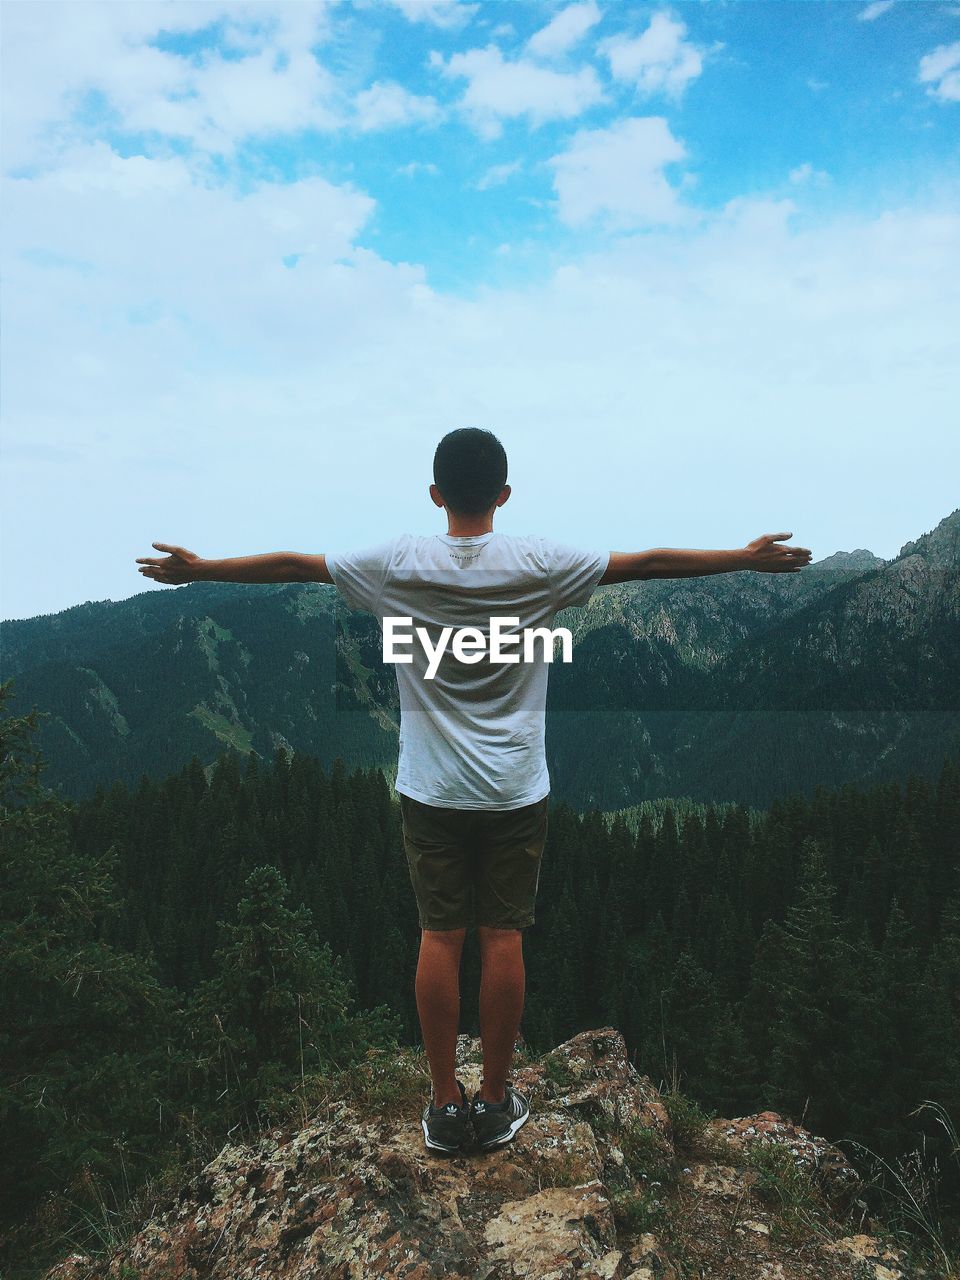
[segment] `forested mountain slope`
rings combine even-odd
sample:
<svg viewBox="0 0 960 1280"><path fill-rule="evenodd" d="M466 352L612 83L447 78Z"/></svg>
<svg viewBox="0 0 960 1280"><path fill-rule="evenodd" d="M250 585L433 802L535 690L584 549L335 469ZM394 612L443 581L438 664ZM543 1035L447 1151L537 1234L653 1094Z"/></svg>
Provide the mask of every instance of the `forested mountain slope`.
<svg viewBox="0 0 960 1280"><path fill-rule="evenodd" d="M928 773L960 740L960 515L958 510L887 563L864 550L830 556L797 574L767 575L746 572L695 579L641 582L600 588L587 608L558 615L574 634L574 661L551 671L547 743L554 795L579 808L619 808L662 795L763 804L788 790L902 776L909 769ZM48 711L41 736L50 785L74 797L89 794L97 782L121 778L129 783L182 766L195 754L209 764L225 744L269 758L278 746L357 766L395 770L399 713L393 669L381 662L379 629L371 615L348 611L333 588L316 584L254 585L200 583L145 592L124 601L88 603L56 615L2 624L3 675L15 677L14 706Z"/></svg>

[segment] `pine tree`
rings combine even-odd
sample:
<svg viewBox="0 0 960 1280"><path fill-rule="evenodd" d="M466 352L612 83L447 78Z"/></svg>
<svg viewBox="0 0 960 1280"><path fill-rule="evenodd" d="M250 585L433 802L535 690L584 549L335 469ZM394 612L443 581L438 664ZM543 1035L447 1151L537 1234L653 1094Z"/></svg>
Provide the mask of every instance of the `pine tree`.
<svg viewBox="0 0 960 1280"><path fill-rule="evenodd" d="M923 1041L927 1048L924 1064L924 1095L939 1103L952 1118L955 1125L960 1127L960 888L945 901L941 917L941 932L927 959L921 983L920 1012L924 1025Z"/></svg>
<svg viewBox="0 0 960 1280"><path fill-rule="evenodd" d="M781 1108L828 1137L842 1131L846 1108L845 1086L848 1082L840 1068L850 1034L854 974L849 945L845 941L832 909L834 887L830 884L820 843L811 838L804 842L797 901L789 910L784 924L786 973L779 995L779 1010L773 1030L771 1076Z"/></svg>
<svg viewBox="0 0 960 1280"><path fill-rule="evenodd" d="M709 1074L704 1065L704 1054L715 1033L720 1013L718 995L714 979L696 960L690 950L684 949L680 954L671 980L664 992L666 1049L674 1052L679 1070L686 1082L682 1087L693 1096L705 1101L708 1092Z"/></svg>
<svg viewBox="0 0 960 1280"><path fill-rule="evenodd" d="M598 942L596 995L595 1000L596 1017L589 1020L601 1025L609 1025L620 1027L625 1006L625 979L624 966L625 936L621 898L614 883L610 884L603 912L603 921Z"/></svg>
<svg viewBox="0 0 960 1280"><path fill-rule="evenodd" d="M783 927L772 919L765 922L755 950L748 989L742 1004L741 1022L753 1053L761 1066L758 1100L766 1107L772 1106L777 1089L769 1074L776 1026L780 1016L784 991L789 975L788 939Z"/></svg>
<svg viewBox="0 0 960 1280"><path fill-rule="evenodd" d="M718 1014L713 1032L704 1048L703 1087L704 1095L710 1106L726 1117L747 1113L756 1104L760 1082L760 1067L743 1028L740 1014L736 1008L724 1003Z"/></svg>
<svg viewBox="0 0 960 1280"><path fill-rule="evenodd" d="M910 1128L905 1119L907 1112L921 1101L925 1030L921 1004L921 966L915 931L894 896L879 957L878 976L882 1069L879 1074L873 1114L862 1127L874 1131L876 1148L883 1154L891 1154L910 1139Z"/></svg>
<svg viewBox="0 0 960 1280"><path fill-rule="evenodd" d="M303 905L293 911L285 905L287 886L276 867L259 867L246 880L235 923L221 923L222 941L215 954L216 974L196 990L191 1005L201 1063L214 1092L224 1091L226 1118L241 1118L251 1127L305 1071L323 1074L355 1062L370 1046L396 1044L401 1030L398 1018L383 1006L361 1014L353 1012L354 992L339 959L317 939L309 913Z"/></svg>
<svg viewBox="0 0 960 1280"><path fill-rule="evenodd" d="M39 779L45 762L33 742L38 716L8 717L4 704L12 682L0 686L0 945L0 1126L5 1154L0 1175L0 1212L10 1220L28 1212L46 1193L64 1188L85 1169L108 1200L119 1192L121 1154L130 1179L152 1167L154 1148L167 1136L178 1089L180 1030L172 994L161 987L148 957L122 953L104 938L121 907L116 879L117 851L112 847L89 855L78 852L69 838L72 808L43 789Z"/></svg>

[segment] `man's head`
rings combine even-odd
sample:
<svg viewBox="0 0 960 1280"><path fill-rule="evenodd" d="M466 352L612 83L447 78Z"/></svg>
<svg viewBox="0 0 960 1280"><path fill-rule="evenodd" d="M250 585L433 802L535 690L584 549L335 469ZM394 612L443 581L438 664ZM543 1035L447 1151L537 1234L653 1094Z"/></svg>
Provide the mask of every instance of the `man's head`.
<svg viewBox="0 0 960 1280"><path fill-rule="evenodd" d="M433 468L434 478L431 494L437 505L444 505L451 513L461 516L481 516L506 501L511 488L506 484L507 472L507 457L501 442L489 431L477 428L461 428L448 433L440 442L435 452Z"/></svg>

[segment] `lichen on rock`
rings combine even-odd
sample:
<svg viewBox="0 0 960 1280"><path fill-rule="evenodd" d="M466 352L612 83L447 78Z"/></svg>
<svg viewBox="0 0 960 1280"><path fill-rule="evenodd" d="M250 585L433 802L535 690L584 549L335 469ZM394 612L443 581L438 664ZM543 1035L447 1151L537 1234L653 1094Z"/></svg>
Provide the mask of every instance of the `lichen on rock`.
<svg viewBox="0 0 960 1280"><path fill-rule="evenodd" d="M508 1147L485 1154L467 1149L453 1158L438 1158L424 1148L418 1108L405 1115L369 1115L345 1099L333 1100L297 1131L274 1129L249 1144L228 1144L168 1205L108 1257L93 1259L72 1254L49 1272L46 1280L344 1280L513 1280L673 1280L692 1275L738 1280L767 1276L791 1280L850 1280L852 1267L873 1268L877 1280L908 1280L899 1255L838 1219L799 1249L782 1238L770 1207L754 1197L755 1175L741 1157L752 1142L780 1144L821 1183L838 1213L859 1185L856 1173L836 1148L772 1111L709 1123L710 1138L725 1157L677 1158L667 1105L652 1081L633 1067L620 1032L607 1027L578 1034L540 1059L518 1067L512 1079L531 1100L531 1118ZM480 1086L480 1042L460 1037L457 1070L469 1092ZM638 1133L648 1138L641 1146L672 1177L646 1182L631 1161Z"/></svg>

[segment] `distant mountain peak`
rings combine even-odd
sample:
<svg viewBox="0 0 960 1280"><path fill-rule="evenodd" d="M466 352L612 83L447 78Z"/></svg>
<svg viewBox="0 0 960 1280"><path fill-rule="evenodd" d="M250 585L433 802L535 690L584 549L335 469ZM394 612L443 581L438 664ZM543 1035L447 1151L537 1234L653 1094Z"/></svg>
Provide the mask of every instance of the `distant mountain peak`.
<svg viewBox="0 0 960 1280"><path fill-rule="evenodd" d="M914 555L919 555L930 564L953 566L960 564L960 507L944 518L930 531L913 541L908 542L903 545L896 559L902 559Z"/></svg>
<svg viewBox="0 0 960 1280"><path fill-rule="evenodd" d="M813 562L812 567L823 569L868 571L872 569L881 567L886 562L868 549L861 548L850 551L839 551L821 560Z"/></svg>

